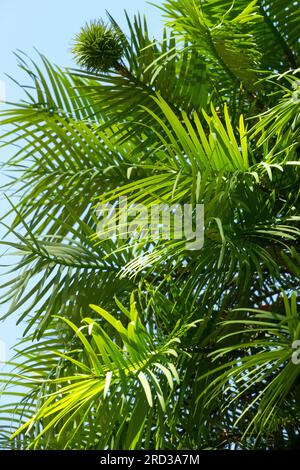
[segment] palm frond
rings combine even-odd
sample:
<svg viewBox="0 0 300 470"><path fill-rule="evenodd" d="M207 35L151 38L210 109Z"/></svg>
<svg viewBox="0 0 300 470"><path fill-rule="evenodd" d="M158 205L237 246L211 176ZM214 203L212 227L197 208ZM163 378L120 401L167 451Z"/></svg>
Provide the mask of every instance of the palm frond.
<svg viewBox="0 0 300 470"><path fill-rule="evenodd" d="M274 313L268 313L262 310L244 309L237 311L244 313L244 318L237 320L230 320L223 323L226 333L220 336L219 343L224 343L229 338L238 340L232 344L218 349L211 354L214 360L231 357L226 364L220 366L214 371L209 372L208 375L216 375L203 393L209 395L207 405L214 400L218 393L229 393L230 401L224 406L229 406L234 403L242 410L236 422L235 427L248 414L252 414L244 433L249 435L249 430L261 433L276 431L282 424L280 417L280 411L288 396L293 393L293 389L299 378L299 365L292 362L294 341L299 341L299 315L297 311L297 297L295 291L291 297L291 301L288 300L287 294L284 294L285 315ZM242 400L245 395L249 396L248 403ZM231 326L236 328L234 332L229 332ZM253 395L253 389L257 390Z"/></svg>
<svg viewBox="0 0 300 470"><path fill-rule="evenodd" d="M92 306L93 310L114 329L116 340L109 336L96 318L83 318L83 325L79 328L69 320L61 319L73 330L80 341L81 347L75 360L74 353L56 353L66 363L70 362L76 369L71 376L63 373L62 368L58 377L45 379L33 377L29 366L21 373L28 376L28 381L43 381L39 407L33 417L11 436L13 440L25 431L35 434L29 448L47 448L47 432L56 429L58 424L62 424L60 431L56 431L58 444L64 448L70 448L79 433L82 440L86 421L91 420L97 431L92 434L97 448L103 448L108 445L112 448L134 449L145 437L145 431L151 410L159 407L160 413L166 414L172 399L168 388L174 389L176 380L179 380L175 364L180 336L195 324L180 325L165 338L153 338L142 324L132 296L130 311L122 308L127 317L127 327L109 313L97 306ZM106 417L110 416L110 432L108 430ZM83 438L90 445L91 436L87 435ZM43 422L42 428L36 425Z"/></svg>

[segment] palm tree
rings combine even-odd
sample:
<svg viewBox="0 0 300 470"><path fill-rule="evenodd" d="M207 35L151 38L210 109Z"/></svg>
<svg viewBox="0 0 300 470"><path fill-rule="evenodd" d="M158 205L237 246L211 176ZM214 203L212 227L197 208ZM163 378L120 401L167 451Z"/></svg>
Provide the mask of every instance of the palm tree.
<svg viewBox="0 0 300 470"><path fill-rule="evenodd" d="M25 330L8 372L2 373L3 394L14 398L1 407L1 447L8 449L274 449L297 447L300 430L300 371L297 354L300 337L299 298L299 201L300 61L299 57L300 3L281 0L166 0L161 8L167 25L160 42L149 37L146 20L137 15L132 22L127 16L129 36L111 19L85 25L75 39L73 52L80 69L60 70L40 54L39 65L20 52L18 62L33 84L23 87L27 99L1 110L2 147L14 145L17 150L6 166L13 179L9 184L11 211L2 219L9 236L2 243L20 256L3 288L2 303L11 302L6 316L16 313ZM162 240L149 236L99 237L96 207L100 203L116 207L121 196L150 210L156 204L205 206L205 243L201 249L188 250L184 239ZM114 217L119 223L126 209L119 209ZM13 224L6 220L14 214Z"/></svg>

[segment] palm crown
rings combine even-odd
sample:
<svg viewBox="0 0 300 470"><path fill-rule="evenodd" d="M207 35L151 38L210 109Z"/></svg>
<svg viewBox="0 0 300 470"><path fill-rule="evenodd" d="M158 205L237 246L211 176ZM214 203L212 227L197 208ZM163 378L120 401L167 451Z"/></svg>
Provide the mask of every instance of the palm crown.
<svg viewBox="0 0 300 470"><path fill-rule="evenodd" d="M25 325L24 337L11 364L14 369L2 375L3 394L16 393L16 400L0 409L5 423L0 436L3 449L113 449L286 448L296 445L300 428L299 386L300 368L293 359L294 343L300 339L299 305L296 292L299 288L299 88L300 6L298 1L269 0L207 1L168 0L161 6L167 27L160 41L149 39L147 23L138 16L128 22L129 38L110 16L110 26L100 21L86 26L74 40L74 55L82 69L62 70L40 55L41 66L19 53L19 63L34 85L24 88L26 100L1 110L2 147L13 144L20 148L6 164L14 177L8 188L19 196L17 205L10 202L14 220L10 225L2 218L10 236L3 243L20 256L4 289L2 302L11 302L6 316L16 312ZM96 204L115 204L121 195L150 209L156 204L205 204L205 241L203 249L188 251L183 240L136 239L129 234L126 239L98 239Z"/></svg>

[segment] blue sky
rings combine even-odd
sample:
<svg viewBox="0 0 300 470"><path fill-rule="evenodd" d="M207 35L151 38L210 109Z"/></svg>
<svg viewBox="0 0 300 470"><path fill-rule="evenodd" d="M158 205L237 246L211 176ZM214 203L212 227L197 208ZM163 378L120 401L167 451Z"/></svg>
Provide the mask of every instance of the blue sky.
<svg viewBox="0 0 300 470"><path fill-rule="evenodd" d="M5 73L11 76L21 84L25 75L18 69L13 51L19 49L36 58L34 47L44 54L53 62L61 66L69 66L74 65L70 51L73 37L87 21L105 16L105 10L108 10L118 23L125 29L124 8L131 16L138 11L146 15L152 36L159 37L162 29L161 12L144 0L86 0L82 1L76 0L1 0L0 31L0 84L0 96L4 81L7 101L15 102L23 97L22 90L6 77ZM16 318L10 318L0 325L0 341L5 342L7 350L16 343L17 338L21 336L22 328L15 326ZM1 214L5 213L7 204L1 191ZM0 163L5 162L7 154L5 149L0 149ZM7 309L0 305L0 315L4 314ZM161 4L163 0L152 0L157 4ZM2 239L4 231L0 228L0 239ZM3 177L0 173L0 181L4 182ZM5 279L2 274L1 278L3 283ZM4 249L0 249L1 254Z"/></svg>

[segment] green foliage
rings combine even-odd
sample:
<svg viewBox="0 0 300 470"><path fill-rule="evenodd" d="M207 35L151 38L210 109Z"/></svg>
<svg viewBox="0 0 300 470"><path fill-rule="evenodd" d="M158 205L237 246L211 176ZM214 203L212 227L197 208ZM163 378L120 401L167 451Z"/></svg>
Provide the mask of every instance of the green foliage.
<svg viewBox="0 0 300 470"><path fill-rule="evenodd" d="M220 14L216 23L212 18L205 16L204 12L199 2L184 0L169 0L165 7L166 14L169 20L167 24L174 29L181 36L188 39L190 44L194 47L212 63L212 65L221 66L231 79L243 82L245 86L252 87L256 80L256 76L254 70L258 66L260 55L253 35L252 26L262 19L256 1L251 2L234 17L228 18L230 10L223 15Z"/></svg>
<svg viewBox="0 0 300 470"><path fill-rule="evenodd" d="M287 398L291 395L296 401L295 418L299 418L299 398L297 394L300 370L292 361L294 351L293 344L300 339L299 313L297 313L296 292L292 292L290 303L285 293L284 300L285 314L269 313L263 310L253 309L238 309L245 314L245 319L225 321L221 323L225 333L220 335L218 342L222 344L229 338L236 338L238 341L214 351L211 355L216 362L219 358L236 356L235 360L230 360L218 369L218 372L225 370L212 381L199 397L205 402L204 406L208 406L221 391L228 396L228 401L224 404L224 408L230 408L233 404L240 413L236 420L235 427L245 416L250 415L244 434L248 436L256 432L258 436L262 433L271 433L277 430L278 425L285 424L284 408L289 402ZM210 371L206 376L214 375L216 371ZM258 380L260 386L257 394Z"/></svg>
<svg viewBox="0 0 300 470"><path fill-rule="evenodd" d="M140 320L133 294L129 311L120 304L127 326L104 310L96 306L91 306L92 310L112 327L112 331L109 336L97 318L84 318L80 328L65 318L60 319L74 331L79 344L77 348L70 353L56 352L61 369L55 377L49 375L46 379L44 371L38 374L34 365L17 366L18 372L35 389L38 383L44 392L39 399L39 408L32 418L13 434L12 438L17 445L18 437L25 429L30 436L31 443L29 448L44 448L47 444L46 432L53 430L59 448L80 448L84 441L86 446L108 447L117 449L121 446L132 450L141 445L143 438L143 430L152 425L152 416L154 409L160 414L169 414L171 398L179 379L174 362L178 356L180 337L197 324L177 325L174 331L165 338L150 335ZM32 355L37 364L40 360L40 350L38 355ZM160 420L157 424L159 434L163 424ZM93 431L85 425L88 418ZM22 355L29 354L26 349ZM164 383L169 389L165 390ZM16 373L10 376L15 377Z"/></svg>
<svg viewBox="0 0 300 470"><path fill-rule="evenodd" d="M27 99L1 109L1 149L9 154L4 170L12 177L3 190L8 193L11 209L1 218L8 237L0 243L16 257L2 290L2 304L10 303L3 318L13 314L24 324L24 338L16 348L16 355L1 374L5 401L0 409L0 443L4 449L273 449L298 447L300 428L299 365L292 363L293 342L299 339L300 238L299 191L299 2L281 1L168 0L162 6L167 26L160 41L150 39L146 20L138 16L129 21L126 35L110 16L110 26L101 21L85 26L77 37L73 52L82 70L65 70L53 65L41 54L38 63L19 53L18 63L31 82L22 87ZM119 196L126 196L129 204L143 204L149 211L155 204L205 204L205 240L203 249L187 250L186 240L158 240L147 231L140 239L129 233L126 239L99 239L97 209L98 202L116 206ZM121 210L114 215L118 223L124 215Z"/></svg>

